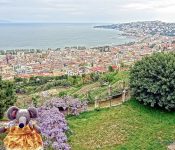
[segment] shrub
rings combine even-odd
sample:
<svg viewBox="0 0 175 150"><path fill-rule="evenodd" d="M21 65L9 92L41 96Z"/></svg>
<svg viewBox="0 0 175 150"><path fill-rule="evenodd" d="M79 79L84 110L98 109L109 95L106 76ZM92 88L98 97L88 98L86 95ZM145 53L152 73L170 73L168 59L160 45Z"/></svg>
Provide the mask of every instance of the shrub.
<svg viewBox="0 0 175 150"><path fill-rule="evenodd" d="M60 92L59 93L59 97L62 97L67 96L67 92L66 91L62 91Z"/></svg>
<svg viewBox="0 0 175 150"><path fill-rule="evenodd" d="M79 115L80 112L83 112L87 110L87 101L80 101L79 99L68 96L64 96L66 97L60 98L55 97L49 100L44 103L44 106L51 109L52 108L54 107L60 109L60 108L64 109L61 111L66 111L69 107L70 114L75 115Z"/></svg>
<svg viewBox="0 0 175 150"><path fill-rule="evenodd" d="M109 72L114 72L114 70L112 66L109 66L108 69Z"/></svg>
<svg viewBox="0 0 175 150"><path fill-rule="evenodd" d="M143 58L142 60L135 63L135 65L131 68L130 77L130 88L131 86L133 96L138 100L143 102L144 104L149 105L153 107L158 106L164 108L168 110L171 110L175 108L175 53L156 53L151 56Z"/></svg>
<svg viewBox="0 0 175 150"><path fill-rule="evenodd" d="M65 134L68 129L67 123L65 117L58 109L53 107L54 108L47 108L45 105L44 107L40 107L38 110L39 118L38 116L38 121L41 127L42 134L44 139L44 146L47 150L48 149L51 147L55 150L70 150L70 146L67 143L67 138L66 134Z"/></svg>
<svg viewBox="0 0 175 150"><path fill-rule="evenodd" d="M4 113L8 108L8 107L13 105L16 101L15 92L15 87L13 82L9 81L3 81L0 76L0 120L3 117Z"/></svg>
<svg viewBox="0 0 175 150"><path fill-rule="evenodd" d="M69 150L71 149L69 145L67 143L67 138L66 134L69 130L65 116L62 112L69 108L71 112L72 115L78 115L79 113L79 108L81 108L80 112L86 111L87 109L87 102L85 101L82 102L77 99L75 99L73 98L68 96L61 99L62 98L53 98L50 100L45 102L45 104L41 107L38 108L38 112L39 118L38 116L38 121L41 127L42 134L44 141L44 147L45 149L64 150ZM62 108L61 110L59 109Z"/></svg>
<svg viewBox="0 0 175 150"><path fill-rule="evenodd" d="M101 76L99 80L101 84L102 85L106 85L114 81L115 79L115 75L118 73L114 72L110 72L112 73L107 73Z"/></svg>
<svg viewBox="0 0 175 150"><path fill-rule="evenodd" d="M78 98L79 95L78 94L74 94L73 96L74 98Z"/></svg>
<svg viewBox="0 0 175 150"><path fill-rule="evenodd" d="M94 82L98 81L99 79L99 74L95 73L91 73L90 76L91 80Z"/></svg>
<svg viewBox="0 0 175 150"><path fill-rule="evenodd" d="M92 93L91 92L90 90L87 94L87 101L92 104L95 102L95 99Z"/></svg>
<svg viewBox="0 0 175 150"><path fill-rule="evenodd" d="M39 96L38 95L36 96L32 96L32 102L35 108L36 106L37 108L39 101Z"/></svg>

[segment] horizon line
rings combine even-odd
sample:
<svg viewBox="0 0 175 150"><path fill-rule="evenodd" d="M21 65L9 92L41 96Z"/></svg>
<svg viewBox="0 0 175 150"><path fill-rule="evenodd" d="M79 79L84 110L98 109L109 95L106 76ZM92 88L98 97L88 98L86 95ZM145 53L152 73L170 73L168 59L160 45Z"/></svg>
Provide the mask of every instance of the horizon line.
<svg viewBox="0 0 175 150"><path fill-rule="evenodd" d="M131 21L125 21L115 22L117 21L111 22L75 22L77 21L73 22L46 22L42 21L38 22L34 21L27 21L29 22L25 21L2 21L2 23L0 19L0 24L31 24L29 23L34 24L38 24L42 23L49 24L111 24L126 23L141 22L145 22L158 21L168 23L175 23L175 22L169 22L161 20L156 20L156 19L154 20L139 20L133 21L135 20Z"/></svg>

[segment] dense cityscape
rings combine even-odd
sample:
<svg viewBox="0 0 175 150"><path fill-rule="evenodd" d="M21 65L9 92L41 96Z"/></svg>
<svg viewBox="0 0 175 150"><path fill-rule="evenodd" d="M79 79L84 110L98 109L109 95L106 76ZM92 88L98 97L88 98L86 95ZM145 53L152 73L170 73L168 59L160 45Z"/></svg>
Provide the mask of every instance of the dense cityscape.
<svg viewBox="0 0 175 150"><path fill-rule="evenodd" d="M168 23L160 21L147 21L143 22L137 22L127 23L117 24L101 26L95 26L95 28L99 28L114 29L121 31L125 32L124 33L123 35L134 36L140 37L150 35L156 35L156 34L160 35L169 36L175 36L175 23Z"/></svg>
<svg viewBox="0 0 175 150"><path fill-rule="evenodd" d="M53 49L42 50L38 49L2 50L0 57L0 75L4 79L13 79L15 76L24 78L28 78L32 76L58 76L67 74L68 75L77 75L88 74L94 72L106 72L111 65L115 69L120 69L121 65L124 66L130 66L136 61L147 55L149 55L155 52L167 51L171 51L175 50L174 24L170 24L157 21L154 22L147 22L129 23L125 24L108 26L102 26L100 27L118 29L125 32L121 33L124 35L132 33L132 37L133 36L137 37L136 41L130 43L119 45L114 46L108 45L109 46L99 47L87 48L83 46L77 46ZM155 34L153 35L153 31Z"/></svg>

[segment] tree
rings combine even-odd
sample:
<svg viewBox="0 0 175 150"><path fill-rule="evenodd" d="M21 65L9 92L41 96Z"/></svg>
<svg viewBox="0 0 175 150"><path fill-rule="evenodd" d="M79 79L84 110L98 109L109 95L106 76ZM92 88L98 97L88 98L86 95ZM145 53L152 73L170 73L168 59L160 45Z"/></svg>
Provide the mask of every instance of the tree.
<svg viewBox="0 0 175 150"><path fill-rule="evenodd" d="M121 68L124 68L125 66L125 65L122 61L120 64Z"/></svg>
<svg viewBox="0 0 175 150"><path fill-rule="evenodd" d="M19 77L14 77L15 82L23 82L23 79Z"/></svg>
<svg viewBox="0 0 175 150"><path fill-rule="evenodd" d="M98 81L99 79L99 74L97 73L91 73L90 76L91 80L94 82Z"/></svg>
<svg viewBox="0 0 175 150"><path fill-rule="evenodd" d="M113 72L114 70L112 66L109 66L108 69L109 72Z"/></svg>
<svg viewBox="0 0 175 150"><path fill-rule="evenodd" d="M175 108L175 53L165 53L161 52L163 53L158 53L154 54L151 56L143 58L142 60L135 63L130 72L130 85L132 92L133 96L138 100L142 102L147 105L149 105L153 107L158 106L164 108L168 110L171 110Z"/></svg>
<svg viewBox="0 0 175 150"><path fill-rule="evenodd" d="M100 77L100 81L102 85L105 83L110 83L116 78L114 77L116 74L114 71L113 73L109 73L105 74Z"/></svg>
<svg viewBox="0 0 175 150"><path fill-rule="evenodd" d="M82 81L84 85L85 82L86 74L82 74Z"/></svg>
<svg viewBox="0 0 175 150"><path fill-rule="evenodd" d="M77 83L77 79L76 76L70 76L68 79L69 82L73 85L75 85Z"/></svg>
<svg viewBox="0 0 175 150"><path fill-rule="evenodd" d="M15 87L14 82L10 81L3 81L1 77L0 78L0 119L2 119L5 111L9 108L7 107L14 105L15 101L16 103L15 90L14 92Z"/></svg>

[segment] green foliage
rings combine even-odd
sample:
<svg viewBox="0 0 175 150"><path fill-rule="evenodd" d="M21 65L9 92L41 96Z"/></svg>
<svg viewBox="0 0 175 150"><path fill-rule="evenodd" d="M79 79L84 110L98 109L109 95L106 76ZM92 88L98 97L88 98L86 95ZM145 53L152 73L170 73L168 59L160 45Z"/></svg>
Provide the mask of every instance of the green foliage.
<svg viewBox="0 0 175 150"><path fill-rule="evenodd" d="M23 82L23 78L17 77L14 78L15 82Z"/></svg>
<svg viewBox="0 0 175 150"><path fill-rule="evenodd" d="M138 100L143 102L144 104L149 105L153 107L158 106L164 108L168 110L171 110L175 108L175 53L156 53L149 57L145 57L140 61L136 62L134 66L132 68L130 74L130 86L132 90L133 96Z"/></svg>
<svg viewBox="0 0 175 150"><path fill-rule="evenodd" d="M59 96L61 97L67 95L72 96L76 98L77 97L82 100L87 99L90 103L94 103L95 99L96 98L101 99L105 99L108 95L108 84L111 84L114 89L118 83L116 83L120 80L128 79L128 71L113 71L115 72L99 73L94 73L83 75L83 77L79 75L80 76L66 76L46 77L42 77L48 80L47 81L47 82L43 84L38 83L34 84L35 80L40 77L32 77L30 82L29 78L25 84L21 79L18 79L21 81L17 82L16 83L16 93L17 91L19 97L17 102L19 103L19 107L20 106L24 104L25 108L28 104L31 104L32 96L34 101L35 101L35 96L33 95L41 95L40 92L50 90L47 92L52 93L51 96ZM36 104L39 105L45 100L39 97L37 100ZM100 82L101 78L105 80L102 80L102 84L100 86ZM66 92L61 93L59 92L61 91L65 91ZM90 95L88 95L88 91L90 91ZM109 81L113 81L111 83L107 82ZM21 95L23 100L21 102Z"/></svg>
<svg viewBox="0 0 175 150"><path fill-rule="evenodd" d="M95 98L93 96L90 91L87 93L87 101L90 103L94 103L95 102Z"/></svg>
<svg viewBox="0 0 175 150"><path fill-rule="evenodd" d="M114 70L112 66L109 66L108 69L109 72L113 72Z"/></svg>
<svg viewBox="0 0 175 150"><path fill-rule="evenodd" d="M77 94L73 94L74 99L75 98L78 98L79 95Z"/></svg>
<svg viewBox="0 0 175 150"><path fill-rule="evenodd" d="M29 85L42 85L52 80L53 80L54 77L45 77L41 76L38 76L34 77L30 77L29 81Z"/></svg>
<svg viewBox="0 0 175 150"><path fill-rule="evenodd" d="M99 79L99 74L97 73L91 73L90 76L91 80L94 82L98 81Z"/></svg>
<svg viewBox="0 0 175 150"><path fill-rule="evenodd" d="M0 134L0 150L5 150L3 143L3 140L6 136L6 134Z"/></svg>
<svg viewBox="0 0 175 150"><path fill-rule="evenodd" d="M76 85L78 82L77 78L75 77L77 76L74 76L70 77L72 76L68 77L68 81L72 84L70 85Z"/></svg>
<svg viewBox="0 0 175 150"><path fill-rule="evenodd" d="M3 116L5 111L9 108L7 107L14 105L14 104L16 101L15 93L14 91L15 87L13 82L9 81L3 81L0 77L0 118L1 120Z"/></svg>
<svg viewBox="0 0 175 150"><path fill-rule="evenodd" d="M67 96L67 92L66 91L62 91L59 93L59 97L62 97Z"/></svg>
<svg viewBox="0 0 175 150"><path fill-rule="evenodd" d="M117 72L110 72L112 73L108 73L101 75L99 80L101 84L102 85L106 83L108 83L108 84L114 81L115 79L115 75L116 77Z"/></svg>
<svg viewBox="0 0 175 150"><path fill-rule="evenodd" d="M34 107L37 107L39 102L39 96L34 96L33 95L32 100Z"/></svg>

